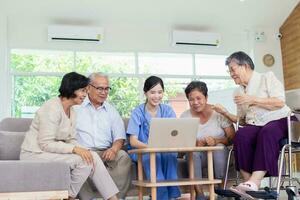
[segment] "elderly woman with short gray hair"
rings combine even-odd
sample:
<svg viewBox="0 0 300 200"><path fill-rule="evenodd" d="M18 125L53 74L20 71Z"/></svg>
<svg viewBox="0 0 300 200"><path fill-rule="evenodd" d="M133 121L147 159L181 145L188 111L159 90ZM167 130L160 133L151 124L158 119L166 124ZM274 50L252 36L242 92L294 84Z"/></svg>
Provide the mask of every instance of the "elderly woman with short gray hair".
<svg viewBox="0 0 300 200"><path fill-rule="evenodd" d="M251 58L245 53L240 51L234 53L227 58L226 63L229 69L230 76L239 87L234 93L234 101L237 106L237 115L231 114L220 105L216 105L214 109L225 116L233 122L241 121L245 125L237 131L233 141L234 145L234 150L236 162L236 167L241 173L245 181L237 186L230 189L248 199L252 199L245 191L257 191L264 176L278 176L278 165L277 165L280 148L279 141L287 136L288 129L287 124L287 119L290 109L285 103L285 95L283 85L275 76L273 72L259 73L254 70L255 66Z"/></svg>

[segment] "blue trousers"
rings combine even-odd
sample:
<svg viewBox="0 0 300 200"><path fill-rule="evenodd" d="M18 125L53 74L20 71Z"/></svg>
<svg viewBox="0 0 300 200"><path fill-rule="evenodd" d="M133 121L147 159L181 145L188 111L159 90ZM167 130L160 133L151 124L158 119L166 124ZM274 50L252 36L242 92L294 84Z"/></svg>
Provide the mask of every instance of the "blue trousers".
<svg viewBox="0 0 300 200"><path fill-rule="evenodd" d="M177 153L156 153L156 174L157 180L172 180L177 179ZM176 198L180 196L181 194L178 186L169 186L167 187L158 187L157 190L157 199L160 200L167 200L171 198ZM148 154L144 154L142 158L143 166L147 179L150 179L150 155Z"/></svg>

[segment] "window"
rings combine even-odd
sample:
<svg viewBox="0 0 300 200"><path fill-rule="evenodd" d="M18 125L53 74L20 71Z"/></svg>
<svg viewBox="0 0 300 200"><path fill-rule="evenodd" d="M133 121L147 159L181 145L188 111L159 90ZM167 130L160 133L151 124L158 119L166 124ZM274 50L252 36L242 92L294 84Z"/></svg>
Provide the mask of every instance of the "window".
<svg viewBox="0 0 300 200"><path fill-rule="evenodd" d="M119 78L112 77L114 78L110 78L110 84L112 89L110 92L109 96L109 100L112 104L116 106L117 109L120 113L122 117L130 117L131 112L133 108L137 106L140 103L138 86L139 81L137 78L133 78L117 77Z"/></svg>
<svg viewBox="0 0 300 200"><path fill-rule="evenodd" d="M197 55L195 56L196 70L196 75L213 76L228 76L229 78L229 74L227 72L227 67L225 66L225 62L226 56L214 55Z"/></svg>
<svg viewBox="0 0 300 200"><path fill-rule="evenodd" d="M131 112L139 103L144 102L143 87L144 80L150 75L157 74L164 80L165 90L164 102L170 104L174 109L178 117L184 110L188 109L188 103L185 96L184 89L191 80L200 80L206 82L210 93L216 94L220 91L235 87L233 82L226 71L225 63L225 56L205 55L158 53L130 53L87 52L63 51L27 50L13 49L11 52L11 61L10 59L13 94L12 111L12 116L19 117L33 117L36 110L47 100L58 95L58 90L62 76L67 72L74 71L87 75L93 72L103 72L109 75L112 89L110 92L108 100L115 106L123 117L129 117Z"/></svg>
<svg viewBox="0 0 300 200"><path fill-rule="evenodd" d="M67 72L72 71L74 58L73 52L63 51L48 51L38 50L40 51L34 50L12 50L11 55L11 68L13 71L24 72Z"/></svg>
<svg viewBox="0 0 300 200"><path fill-rule="evenodd" d="M140 72L144 74L160 74L179 75L177 74L184 75L192 75L193 73L193 64L192 55L186 54L173 54L159 53L161 54L155 53L141 53L138 57L139 62Z"/></svg>
<svg viewBox="0 0 300 200"><path fill-rule="evenodd" d="M33 117L33 115L40 106L47 100L54 96L58 96L58 88L60 84L61 79L60 77L46 76L15 76L14 81L14 100L12 108L13 108L12 112L13 116L20 117Z"/></svg>
<svg viewBox="0 0 300 200"><path fill-rule="evenodd" d="M105 73L127 73L131 74L135 72L135 58L133 53L127 53L129 54L121 53L106 53L84 52L79 52L77 53L76 54L76 71L80 72L81 73L88 73L97 72L99 71Z"/></svg>

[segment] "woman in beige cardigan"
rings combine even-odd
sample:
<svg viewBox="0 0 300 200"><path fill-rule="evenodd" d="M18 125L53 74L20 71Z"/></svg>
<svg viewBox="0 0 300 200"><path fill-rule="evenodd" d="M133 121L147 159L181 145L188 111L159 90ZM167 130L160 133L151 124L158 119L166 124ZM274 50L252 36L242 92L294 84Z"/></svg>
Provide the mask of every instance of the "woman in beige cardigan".
<svg viewBox="0 0 300 200"><path fill-rule="evenodd" d="M20 159L25 160L36 160L59 161L65 162L70 165L71 181L69 191L69 200L74 200L83 184L90 175L96 187L105 199L115 200L117 199L116 195L118 190L112 179L106 169L103 163L97 154L82 147L77 142L75 136L76 135L75 128L75 113L72 107L74 105L78 105L82 103L87 94L86 87L89 83L89 79L75 72L72 72L65 75L62 80L59 90L60 95L45 102L37 112L33 120L29 130L26 134L22 147Z"/></svg>

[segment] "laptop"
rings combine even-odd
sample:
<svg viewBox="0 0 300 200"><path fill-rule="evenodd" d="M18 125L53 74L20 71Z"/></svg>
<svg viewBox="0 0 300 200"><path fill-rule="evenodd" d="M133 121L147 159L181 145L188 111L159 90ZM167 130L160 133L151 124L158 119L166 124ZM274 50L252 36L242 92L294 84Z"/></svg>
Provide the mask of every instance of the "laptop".
<svg viewBox="0 0 300 200"><path fill-rule="evenodd" d="M199 123L199 119L195 118L152 118L150 125L148 145L149 148L169 148L192 147L196 147L196 140Z"/></svg>

